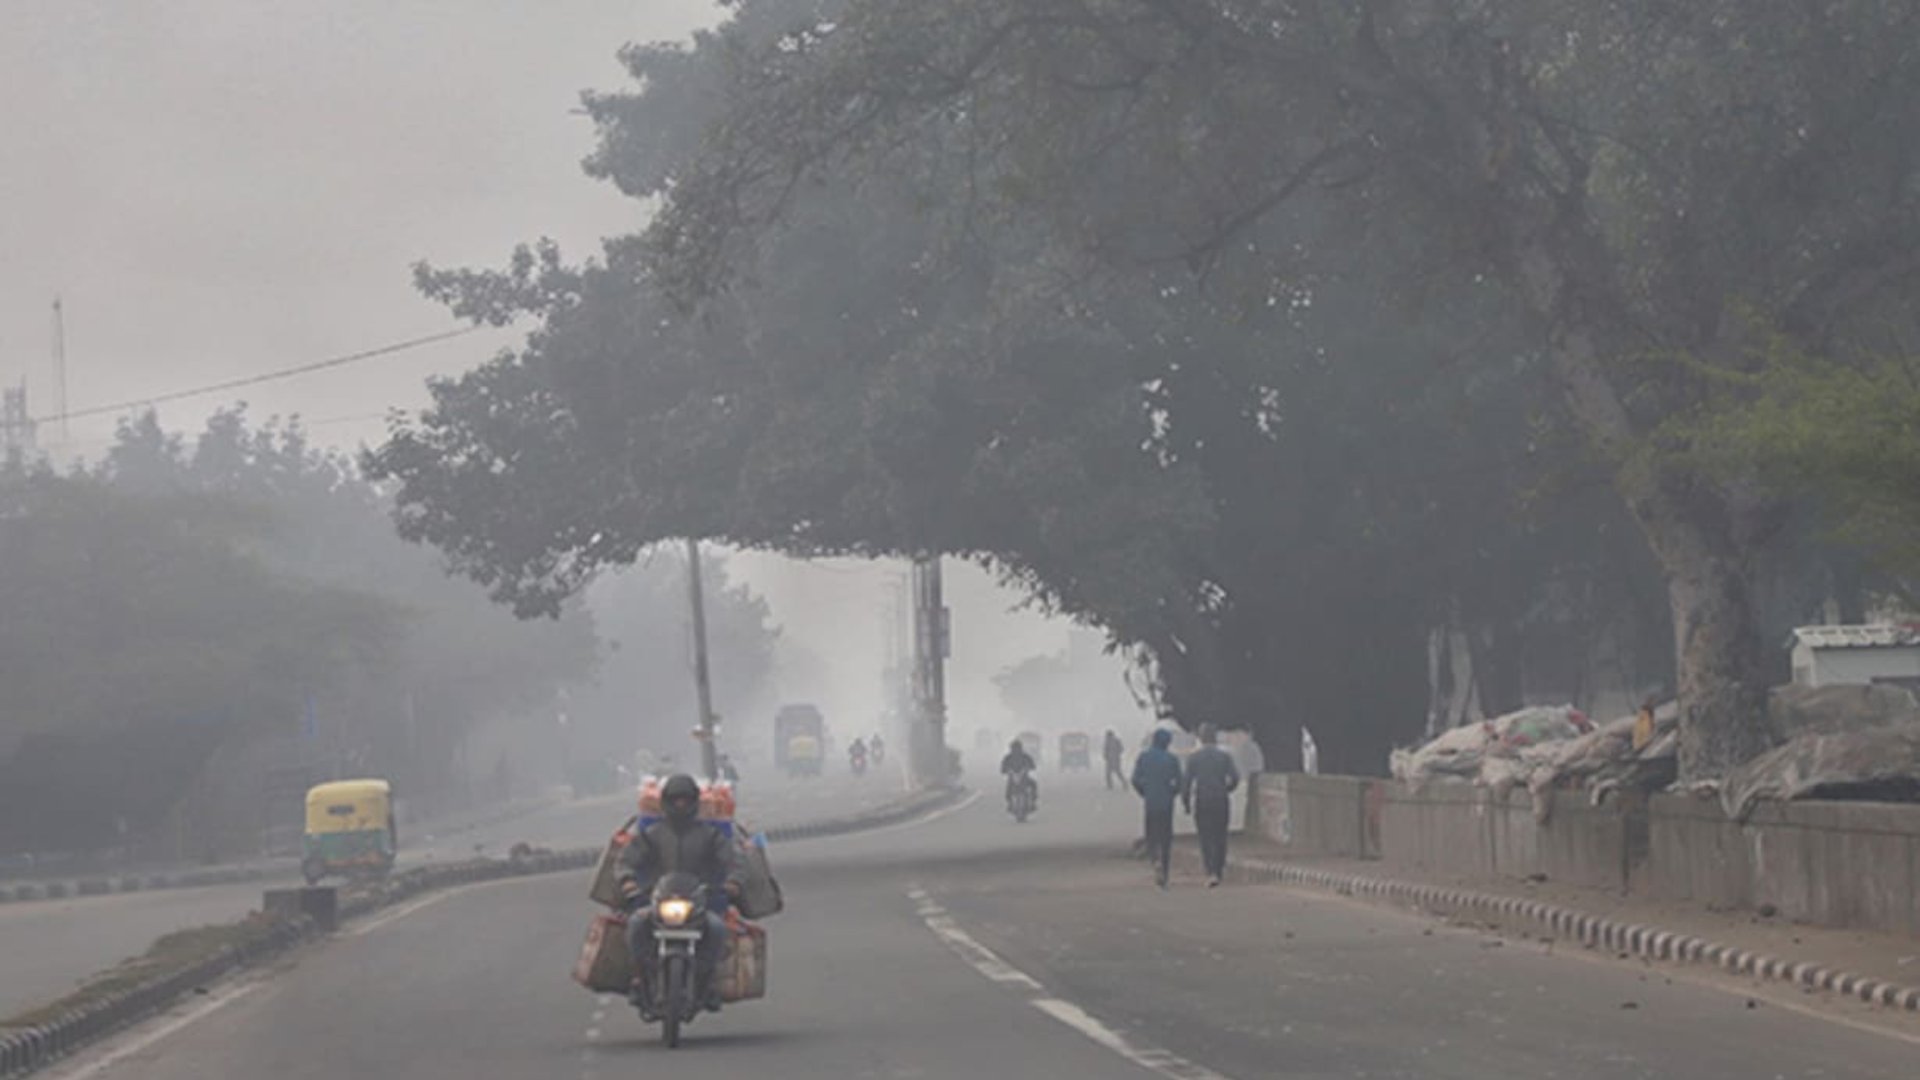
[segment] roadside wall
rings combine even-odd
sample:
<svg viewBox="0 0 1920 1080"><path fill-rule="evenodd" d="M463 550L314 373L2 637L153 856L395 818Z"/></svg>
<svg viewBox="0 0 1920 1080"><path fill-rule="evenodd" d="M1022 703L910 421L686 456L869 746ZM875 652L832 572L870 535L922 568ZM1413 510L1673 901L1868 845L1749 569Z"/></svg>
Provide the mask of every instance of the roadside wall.
<svg viewBox="0 0 1920 1080"><path fill-rule="evenodd" d="M1256 832L1296 856L1360 857L1462 879L1544 877L1561 884L1699 903L1722 909L1753 909L1769 904L1784 918L1828 926L1920 935L1920 805L1847 802L1766 804L1744 825L1727 819L1717 801L1674 795L1618 800L1593 808L1582 793L1558 792L1540 812L1526 790L1500 794L1465 783L1437 782L1419 786L1365 778L1263 774L1252 785L1250 819Z"/></svg>

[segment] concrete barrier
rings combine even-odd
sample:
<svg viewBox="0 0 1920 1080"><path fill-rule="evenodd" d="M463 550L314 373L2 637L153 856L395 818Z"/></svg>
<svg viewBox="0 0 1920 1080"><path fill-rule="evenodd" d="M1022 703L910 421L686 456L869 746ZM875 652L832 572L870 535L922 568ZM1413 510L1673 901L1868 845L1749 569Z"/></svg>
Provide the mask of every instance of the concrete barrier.
<svg viewBox="0 0 1920 1080"><path fill-rule="evenodd" d="M1360 778L1293 774L1260 774L1251 780L1248 819L1259 833L1294 854L1375 857L1380 851L1377 781Z"/></svg>
<svg viewBox="0 0 1920 1080"><path fill-rule="evenodd" d="M1727 819L1716 800L1677 795L1623 796L1595 808L1582 793L1558 792L1542 821L1528 791L1497 794L1467 783L1436 782L1420 785L1358 778L1267 774L1258 778L1250 795L1260 833L1294 855L1376 858L1388 865L1470 879L1539 877L1584 888L1702 903L1717 909L1753 909L1768 904L1786 918L1826 926L1920 935L1920 805L1853 802L1764 803L1744 824Z"/></svg>

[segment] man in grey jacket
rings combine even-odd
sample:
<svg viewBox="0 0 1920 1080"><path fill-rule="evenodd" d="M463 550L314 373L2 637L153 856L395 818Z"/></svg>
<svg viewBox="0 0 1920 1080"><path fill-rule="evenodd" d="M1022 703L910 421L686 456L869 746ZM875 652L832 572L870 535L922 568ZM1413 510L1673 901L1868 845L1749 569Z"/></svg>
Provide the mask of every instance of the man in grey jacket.
<svg viewBox="0 0 1920 1080"><path fill-rule="evenodd" d="M1231 754L1218 746L1217 730L1212 724L1203 724L1200 729L1201 746L1190 755L1186 765L1182 801L1195 821L1209 888L1220 885L1225 870L1232 795L1239 783L1239 773Z"/></svg>

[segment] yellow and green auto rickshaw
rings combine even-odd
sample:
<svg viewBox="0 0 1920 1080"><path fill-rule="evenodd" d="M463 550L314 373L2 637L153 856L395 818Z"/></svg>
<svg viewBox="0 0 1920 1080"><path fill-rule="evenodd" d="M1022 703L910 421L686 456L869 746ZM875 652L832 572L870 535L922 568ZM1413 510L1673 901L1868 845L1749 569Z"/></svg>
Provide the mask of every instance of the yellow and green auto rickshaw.
<svg viewBox="0 0 1920 1080"><path fill-rule="evenodd" d="M302 872L310 886L330 874L356 877L385 875L394 864L397 847L397 831L389 782L378 779L356 779L319 784L309 790L306 800L306 818Z"/></svg>

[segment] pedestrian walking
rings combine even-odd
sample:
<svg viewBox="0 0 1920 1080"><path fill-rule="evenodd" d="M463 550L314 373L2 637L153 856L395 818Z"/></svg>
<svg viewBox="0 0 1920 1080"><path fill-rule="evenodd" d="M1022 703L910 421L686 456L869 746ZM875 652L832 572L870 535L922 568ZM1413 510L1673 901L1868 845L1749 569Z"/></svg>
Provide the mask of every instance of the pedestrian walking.
<svg viewBox="0 0 1920 1080"><path fill-rule="evenodd" d="M1105 782L1108 790L1112 789L1117 780L1124 788L1127 784L1127 778L1123 770L1124 744L1115 731L1108 729L1106 733L1103 748L1105 764Z"/></svg>
<svg viewBox="0 0 1920 1080"><path fill-rule="evenodd" d="M1218 732L1212 724L1203 724L1200 729L1201 746L1188 757L1182 789L1182 802L1194 819L1209 887L1218 887L1224 875L1231 813L1231 796L1239 784L1239 773L1231 754L1218 746Z"/></svg>
<svg viewBox="0 0 1920 1080"><path fill-rule="evenodd" d="M1133 787L1143 799L1145 815L1145 831L1148 855L1155 865L1155 882L1163 890L1168 885L1173 834L1173 814L1175 803L1183 790L1181 763L1168 749L1172 741L1172 732L1162 729L1153 734L1151 744L1136 760L1131 780Z"/></svg>

